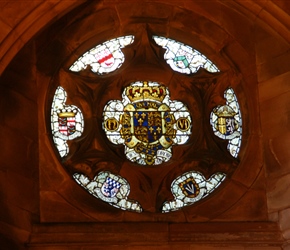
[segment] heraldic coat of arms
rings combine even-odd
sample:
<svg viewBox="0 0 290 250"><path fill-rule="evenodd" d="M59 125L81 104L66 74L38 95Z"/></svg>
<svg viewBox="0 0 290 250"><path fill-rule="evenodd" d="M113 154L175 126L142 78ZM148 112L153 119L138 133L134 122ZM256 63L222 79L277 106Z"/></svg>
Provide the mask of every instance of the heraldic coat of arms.
<svg viewBox="0 0 290 250"><path fill-rule="evenodd" d="M122 95L123 101L113 100L107 103L104 109L103 116L103 127L109 140L115 144L125 144L125 154L128 159L141 165L157 165L167 161L172 157L171 146L178 144L183 144L188 140L191 133L191 119L190 114L186 106L181 101L171 101L168 89L155 82L136 82L125 88Z"/></svg>

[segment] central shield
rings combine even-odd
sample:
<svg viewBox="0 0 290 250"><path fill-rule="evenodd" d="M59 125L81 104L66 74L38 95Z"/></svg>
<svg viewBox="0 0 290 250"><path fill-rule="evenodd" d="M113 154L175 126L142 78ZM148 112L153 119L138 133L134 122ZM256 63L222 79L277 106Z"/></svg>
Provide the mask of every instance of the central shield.
<svg viewBox="0 0 290 250"><path fill-rule="evenodd" d="M154 142L160 139L162 135L162 116L160 111L135 111L134 113L133 111L134 132L135 137L139 140L143 142L150 143Z"/></svg>

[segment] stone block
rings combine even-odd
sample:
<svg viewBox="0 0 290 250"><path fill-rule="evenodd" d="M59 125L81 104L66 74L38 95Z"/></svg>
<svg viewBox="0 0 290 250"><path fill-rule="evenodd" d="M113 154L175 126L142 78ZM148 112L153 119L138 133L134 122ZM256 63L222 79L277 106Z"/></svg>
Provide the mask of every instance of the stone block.
<svg viewBox="0 0 290 250"><path fill-rule="evenodd" d="M1 29L0 34L0 41L2 41L8 36L12 29L10 25L7 24L4 20L0 20L0 25Z"/></svg>
<svg viewBox="0 0 290 250"><path fill-rule="evenodd" d="M30 246L29 243L27 249L36 250L82 250L86 249L82 246L68 246L53 244L44 244L46 243L36 246ZM104 246L102 246L102 249L104 249ZM93 248L96 249L98 248Z"/></svg>
<svg viewBox="0 0 290 250"><path fill-rule="evenodd" d="M38 157L37 155L38 151L36 142L25 136L15 129L6 126L0 125L0 132L1 144L6 146L1 148L0 155L0 168L5 170L9 169L9 171L14 172L25 177L30 178L37 177L38 173L37 166L35 165L38 161Z"/></svg>
<svg viewBox="0 0 290 250"><path fill-rule="evenodd" d="M267 100L261 103L260 105L261 121L263 134L265 139L268 139L276 137L284 133L289 131L289 124L290 120L289 118L290 114L288 109L286 108L290 106L289 97L289 93L287 92L271 99L271 101Z"/></svg>
<svg viewBox="0 0 290 250"><path fill-rule="evenodd" d="M286 209L285 209L279 212L279 224L282 231L284 231L289 230L290 232L290 208L288 208ZM288 206L290 207L290 205Z"/></svg>
<svg viewBox="0 0 290 250"><path fill-rule="evenodd" d="M269 179L268 184L268 190L269 190L267 194L268 200L268 204L269 212L272 212L284 209L289 207L290 205L290 199L289 201L290 193L290 173L279 178L274 179L270 181Z"/></svg>
<svg viewBox="0 0 290 250"><path fill-rule="evenodd" d="M272 78L285 73L289 71L290 70L290 66L287 62L289 61L290 57L290 52L288 49L288 51L277 57L272 58L263 63L258 65L257 68L258 78L259 82L265 81Z"/></svg>
<svg viewBox="0 0 290 250"><path fill-rule="evenodd" d="M219 245L213 246L203 246L195 245L197 246L192 245L190 246L190 250L230 250L228 249L235 250L242 250L246 249L242 246L234 246L229 244L225 244L222 246L217 246Z"/></svg>
<svg viewBox="0 0 290 250"><path fill-rule="evenodd" d="M91 221L92 219L84 210L84 212L75 207L68 202L59 194L55 192L43 191L41 191L40 194L41 198L40 209L42 211L41 216L41 222L64 222L87 221Z"/></svg>
<svg viewBox="0 0 290 250"><path fill-rule="evenodd" d="M268 218L266 202L266 195L264 190L262 189L257 190L253 189L250 189L241 199L224 213L217 218L216 221L229 221L231 217L231 219L237 221L266 221Z"/></svg>
<svg viewBox="0 0 290 250"><path fill-rule="evenodd" d="M258 65L260 65L267 62L268 61L273 60L273 58L279 57L279 56L288 51L288 47L289 45L270 29L266 27L262 28L257 25L255 25L255 33L254 35L256 51L256 61Z"/></svg>
<svg viewBox="0 0 290 250"><path fill-rule="evenodd" d="M254 22L249 17L250 13L247 16L241 13L235 12L233 12L232 8L227 6L222 5L222 9L221 16L219 16L220 25L226 29L228 33L230 33L233 38L233 40L237 41L241 47L245 50L248 55L253 56L254 54L255 47L254 40L252 39L248 39L248 38L253 36L254 34L253 25L254 27ZM243 23L243 26L238 24ZM239 56L235 56L236 59ZM238 29L236 28L239 27Z"/></svg>
<svg viewBox="0 0 290 250"><path fill-rule="evenodd" d="M244 154L241 159L242 159L241 162L235 171L232 176L232 179L238 182L247 187L250 187L256 179L260 172L263 166L263 155L262 148L261 139L259 136L255 135L251 135L248 139L248 141L242 141L242 146L243 148L245 142L246 150ZM255 141L255 143L252 142Z"/></svg>
<svg viewBox="0 0 290 250"><path fill-rule="evenodd" d="M278 97L282 94L287 93L289 93L290 89L289 83L290 71L285 73L277 76L270 79L259 83L258 88L259 86L259 99L260 103L267 102L265 101L272 102L272 98Z"/></svg>
<svg viewBox="0 0 290 250"><path fill-rule="evenodd" d="M244 250L281 250L281 247L279 246L248 246L250 247L245 247Z"/></svg>
<svg viewBox="0 0 290 250"><path fill-rule="evenodd" d="M138 22L143 21L143 23L145 19L149 18L149 23L151 22L150 21L155 23L162 20L166 20L171 17L172 9L175 8L170 5L171 4L161 3L140 2L137 4L131 4L133 3L127 1L117 5L116 8L121 21L122 21L126 20L128 16L132 16L133 22L140 21Z"/></svg>
<svg viewBox="0 0 290 250"><path fill-rule="evenodd" d="M2 201L1 204L0 217L0 221L7 224L12 226L13 227L18 228L21 230L30 231L32 226L31 224L32 222L32 218L35 216L30 212L29 212L24 209L14 205L12 202L8 201Z"/></svg>
<svg viewBox="0 0 290 250"><path fill-rule="evenodd" d="M285 250L290 250L290 243L289 242L284 244L282 249Z"/></svg>
<svg viewBox="0 0 290 250"><path fill-rule="evenodd" d="M114 37L110 37L112 33L111 32L115 29L115 25L118 26L119 24L119 18L114 8L107 8L105 9L89 9L86 18L81 18L81 22L75 22L72 26L67 27L64 32L62 29L61 40L74 51L78 48L77 57L81 56L84 53L88 50L104 42L104 40L98 40L97 36L105 32L108 32L108 41ZM128 12L130 8L125 11ZM110 30L110 35L108 31L108 30ZM58 30L58 28L55 29Z"/></svg>
<svg viewBox="0 0 290 250"><path fill-rule="evenodd" d="M279 212L273 212L268 214L269 221L276 222L280 221L279 220Z"/></svg>
<svg viewBox="0 0 290 250"><path fill-rule="evenodd" d="M10 249L25 250L25 246L24 246L18 242L15 242L15 239L10 239L4 236L5 235L0 235L1 248L6 250Z"/></svg>
<svg viewBox="0 0 290 250"><path fill-rule="evenodd" d="M8 202L25 210L26 211L33 213L38 213L39 204L38 201L38 183L37 179L29 178L25 177L14 172L8 170L6 174L7 181L6 185L7 193L7 200Z"/></svg>
<svg viewBox="0 0 290 250"><path fill-rule="evenodd" d="M289 133L288 133L283 135L283 134L278 137L268 141L269 142L265 142L265 161L266 173L268 176L268 178L274 179L289 173L290 172L289 168L290 164L289 155Z"/></svg>
<svg viewBox="0 0 290 250"><path fill-rule="evenodd" d="M23 229L10 223L7 223L3 221L0 221L0 235L8 239L10 239L20 245L20 246L19 248L7 248L7 250L13 249L17 250L24 249L20 247L23 245L24 248L24 242L28 242L29 241L30 231L26 230ZM1 244L3 243L0 240Z"/></svg>
<svg viewBox="0 0 290 250"><path fill-rule="evenodd" d="M8 1L7 0L5 5L1 10L1 19L7 23L10 27L14 27L20 22L39 5L43 1L34 1L24 2L20 1L15 4L15 2Z"/></svg>
<svg viewBox="0 0 290 250"><path fill-rule="evenodd" d="M1 85L7 89L7 91L13 91L18 93L28 99L33 100L36 104L37 90L38 92L36 80L35 66L33 65L35 62L35 48L34 44L30 43L23 48L14 58L9 66L2 76L3 83ZM25 58L25 63L23 63L23 58Z"/></svg>
<svg viewBox="0 0 290 250"><path fill-rule="evenodd" d="M23 47L25 43L20 39L19 38L19 34L13 30L9 33L9 34L2 42L0 48L0 54L3 55L1 59L0 60L0 74L2 74L5 69L14 57Z"/></svg>
<svg viewBox="0 0 290 250"><path fill-rule="evenodd" d="M282 232L282 235L284 239L289 240L290 238L290 230L284 230L286 231ZM284 249L284 248L283 247L283 249Z"/></svg>
<svg viewBox="0 0 290 250"><path fill-rule="evenodd" d="M289 168L290 164L290 149L289 151L290 145L290 132L289 132L282 134L275 138L269 140L268 142L265 146L265 154L267 173L268 174L272 177L274 177L281 176L290 172Z"/></svg>
<svg viewBox="0 0 290 250"><path fill-rule="evenodd" d="M225 46L224 50L223 50L226 55L230 58L231 58L232 63L238 68L236 69L242 73L242 74L247 75L248 75L250 71L252 73L250 69L255 68L255 64L253 62L253 58L249 55L247 50L240 45L237 41L234 41Z"/></svg>
<svg viewBox="0 0 290 250"><path fill-rule="evenodd" d="M7 126L14 129L23 135L37 140L37 123L38 125L37 118L37 110L36 99L35 102L28 99L21 94L10 90L1 86L0 91L0 97L2 100L1 106L0 108L2 113L2 117L4 121L3 123Z"/></svg>

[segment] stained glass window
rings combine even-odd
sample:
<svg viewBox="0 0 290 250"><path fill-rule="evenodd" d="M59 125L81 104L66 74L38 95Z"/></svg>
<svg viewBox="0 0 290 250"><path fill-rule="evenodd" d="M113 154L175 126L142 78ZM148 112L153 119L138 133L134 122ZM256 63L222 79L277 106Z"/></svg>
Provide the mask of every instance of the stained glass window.
<svg viewBox="0 0 290 250"><path fill-rule="evenodd" d="M237 98L232 88L228 88L224 93L224 97L226 100L226 105L220 106L215 107L211 113L210 118L210 122L215 135L222 139L228 140L228 144L227 148L230 153L233 157L237 157L240 149L242 136L242 121L241 114Z"/></svg>
<svg viewBox="0 0 290 250"><path fill-rule="evenodd" d="M72 140L76 138L81 136L83 132L84 124L83 116L81 110L77 107L73 105L66 105L67 93L63 88L59 86L56 90L53 100L52 104L51 113L51 126L53 138L54 143L58 150L61 157L66 156L69 152L69 148L67 142L68 140Z"/></svg>
<svg viewBox="0 0 290 250"><path fill-rule="evenodd" d="M163 213L173 211L179 210L183 207L191 205L204 198L214 191L226 178L226 174L220 172L213 174L207 181L202 174L196 171L191 171L186 173L185 173L178 177L172 182L171 187L171 191L174 197L174 201L168 201L163 204L162 211Z"/></svg>
<svg viewBox="0 0 290 250"><path fill-rule="evenodd" d="M105 42L93 48L86 52L76 61L73 64L69 69L70 71L77 72L86 69L88 65L91 67L91 71L100 75L112 72L114 71L122 65L125 59L124 55L120 49L128 45L133 43L135 37L131 35L129 36L125 36L113 39Z"/></svg>
<svg viewBox="0 0 290 250"><path fill-rule="evenodd" d="M191 117L186 105L179 101L174 101L170 100L169 92L167 88L156 82L135 82L125 89L122 95L123 101L116 100L112 100L104 107L103 118L103 127L109 140L115 144L125 144L125 154L128 159L141 165L158 165L169 160L172 155L171 146L183 144L188 140L191 133Z"/></svg>
<svg viewBox="0 0 290 250"><path fill-rule="evenodd" d="M189 46L171 39L158 36L153 36L153 38L157 44L166 50L165 55L164 53L164 58L173 70L182 73L189 74L196 73L201 67L212 73L219 72L219 70L216 65L212 63L209 59L198 51L194 49Z"/></svg>
<svg viewBox="0 0 290 250"><path fill-rule="evenodd" d="M92 181L86 176L82 174L76 173L72 176L79 185L80 185L95 197L111 205L121 209L126 210L138 212L142 212L142 208L138 202L132 200L128 200L128 196L130 192L130 186L126 179L118 175L105 171L98 173Z"/></svg>
<svg viewBox="0 0 290 250"><path fill-rule="evenodd" d="M178 100L171 100L169 87L154 81L137 81L127 85L120 91L119 84L103 85L111 91L118 91L123 94L115 100L110 100L108 92L104 97L97 88L93 94L96 98L91 102L95 107L101 103L107 103L103 106L98 106L98 114L102 113L102 128L108 143L124 147L124 153L127 160L140 166L154 167L157 172L159 165L166 163L178 171L174 177L165 175L155 178L151 171L146 178L154 178L154 182L164 191L165 183L171 182L171 192L174 198L153 202L147 207L147 197L141 197L139 189L143 176L139 175L136 183L128 183L126 171L122 172L123 176L112 173L121 171L118 163L121 151L117 150L113 159L116 164L110 164L110 171L96 165L99 161L109 162L110 153L107 147L98 146L97 151L94 143L90 144L90 140L86 141L92 151L87 152L84 146L81 151L75 151L77 160L82 158L86 166L86 170L91 169L95 174L93 178L87 176L73 159L66 165L73 174L74 180L91 195L119 209L141 213L143 210L147 212L160 211L160 202L164 202L160 212L165 213L178 210L196 203L209 195L218 188L225 179L228 173L220 172L219 164L215 165L213 169L204 170L214 173L209 178L193 168L184 173L183 166L188 159L199 161L195 155L203 154L205 150L197 148L193 139L188 145L188 149L197 151L189 159L185 147L175 151L182 157L180 161L170 161L174 152L173 147L187 143L191 136L194 124L191 112L197 111L191 102L189 107L184 103ZM225 103L219 103L212 110L210 117L210 123L215 136L209 133L203 135L209 143L209 148L218 141L217 137L228 141L227 149L232 156L237 157L240 149L242 136L242 120L238 102L233 89L229 88L224 92ZM58 87L55 93L51 110L51 125L54 142L61 156L68 156L70 143L66 142L81 136L84 128L84 121L82 112L78 107L66 104L67 94L62 87ZM121 49L134 42L134 36L122 36L102 43L84 53L69 69L72 72L79 72L88 68L93 72L99 75L110 73L121 67L124 62L125 57ZM218 67L204 55L190 46L168 38L157 36L152 36L155 43L165 49L164 59L174 71L186 74L194 74L201 68L213 73L219 72ZM199 100L209 99L218 93L219 88L217 83L212 89L206 85L202 89ZM183 85L190 93L197 85L190 80ZM207 110L209 103L201 103L201 110ZM99 124L95 124L94 131L90 134L98 134ZM213 155L221 152L219 147L214 147ZM194 99L198 99L196 94L188 93ZM125 167L134 167L133 164L124 163ZM87 87L86 83L82 82L83 90ZM146 186L142 192L149 194ZM132 197L137 200L129 199L130 190ZM91 152L101 152L100 156ZM206 74L211 78L211 74ZM208 98L203 98L205 94ZM93 140L97 140L94 136Z"/></svg>

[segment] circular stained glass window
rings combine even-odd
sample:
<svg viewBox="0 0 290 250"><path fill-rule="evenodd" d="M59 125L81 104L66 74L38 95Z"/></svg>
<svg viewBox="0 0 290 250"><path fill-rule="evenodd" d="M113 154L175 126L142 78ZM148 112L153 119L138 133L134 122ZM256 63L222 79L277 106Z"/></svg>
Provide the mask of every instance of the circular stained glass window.
<svg viewBox="0 0 290 250"><path fill-rule="evenodd" d="M112 39L99 44L82 54L69 68L72 80L75 75L74 86L62 82L55 90L51 108L51 126L53 141L62 161L76 182L94 197L119 209L137 212L168 212L175 211L194 204L208 196L215 191L233 170L232 166L236 164L242 141L242 118L237 97L233 89L224 83L218 84L220 71L217 66L201 53L189 46L169 38L153 36L154 46L164 55L160 59L160 63L166 62L168 69L178 76L187 75L180 82L180 87L171 88L169 83L147 80L115 82L108 77L113 71L115 75L126 61L125 54L122 50L127 46L129 50L136 38L132 35ZM78 74L86 71L92 72L97 79L102 76L102 84L95 83L82 79ZM194 76L201 71L205 72L202 77ZM155 204L151 204L148 199L156 200Z"/></svg>

